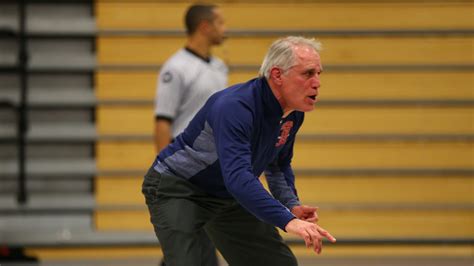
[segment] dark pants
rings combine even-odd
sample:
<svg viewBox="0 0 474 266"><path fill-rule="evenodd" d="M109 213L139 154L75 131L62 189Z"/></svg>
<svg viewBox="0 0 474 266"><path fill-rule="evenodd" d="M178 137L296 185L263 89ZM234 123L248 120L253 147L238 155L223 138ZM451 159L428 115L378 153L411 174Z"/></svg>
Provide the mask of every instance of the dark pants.
<svg viewBox="0 0 474 266"><path fill-rule="evenodd" d="M234 199L223 199L209 195L185 179L170 175L162 175L151 169L145 177L142 190L151 215L151 221L154 226L155 232L161 244L167 266L174 266L209 265L209 246L206 241L207 235L231 266L272 265L290 266L297 265L296 258L282 239L275 227L259 220L240 206Z"/></svg>

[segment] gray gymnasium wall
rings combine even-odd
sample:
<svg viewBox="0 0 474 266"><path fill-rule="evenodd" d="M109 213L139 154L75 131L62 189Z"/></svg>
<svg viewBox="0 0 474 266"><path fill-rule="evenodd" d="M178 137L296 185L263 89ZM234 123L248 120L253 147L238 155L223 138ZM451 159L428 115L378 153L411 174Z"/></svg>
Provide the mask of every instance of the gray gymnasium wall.
<svg viewBox="0 0 474 266"><path fill-rule="evenodd" d="M45 1L37 1L28 4L26 13L27 23L27 47L29 59L27 75L29 108L28 115L29 126L27 134L27 181L28 201L25 206L19 206L16 201L18 162L16 114L9 106L18 106L20 98L20 76L17 68L19 27L17 2L0 3L0 100L3 104L0 113L0 245L21 244L22 239L28 241L53 241L58 235L50 231L77 230L90 231L92 227L92 210L94 206L93 181L96 172L94 146L96 137L95 120L95 103L93 73L96 65L95 52L95 24L92 1L56 1L52 3Z"/></svg>

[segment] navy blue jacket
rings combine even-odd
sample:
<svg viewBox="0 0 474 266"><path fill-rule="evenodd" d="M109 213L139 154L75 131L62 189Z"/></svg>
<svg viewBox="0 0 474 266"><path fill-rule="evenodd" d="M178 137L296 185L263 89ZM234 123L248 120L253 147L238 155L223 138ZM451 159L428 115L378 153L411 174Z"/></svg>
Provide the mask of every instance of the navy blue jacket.
<svg viewBox="0 0 474 266"><path fill-rule="evenodd" d="M257 78L244 83L235 85L212 95L183 132L159 154L154 163L154 168L159 172L170 172L177 176L187 179L211 195L226 198L233 197L245 208L261 220L284 229L287 223L295 217L288 209L299 204L294 183L294 176L291 166L291 162L296 133L303 122L304 112L294 111L284 118L282 109L270 88L265 78ZM272 195L265 188L257 178L265 171Z"/></svg>

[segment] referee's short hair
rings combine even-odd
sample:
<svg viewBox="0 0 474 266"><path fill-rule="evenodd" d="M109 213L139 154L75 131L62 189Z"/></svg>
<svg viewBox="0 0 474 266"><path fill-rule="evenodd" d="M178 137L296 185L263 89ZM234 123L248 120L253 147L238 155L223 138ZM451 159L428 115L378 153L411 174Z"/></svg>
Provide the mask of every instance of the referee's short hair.
<svg viewBox="0 0 474 266"><path fill-rule="evenodd" d="M214 15L213 10L218 7L216 6L218 5L208 4L197 4L190 6L187 11L185 17L185 21L186 31L188 35L192 35L197 29L199 24L203 21L209 21L209 22L213 21L214 17Z"/></svg>

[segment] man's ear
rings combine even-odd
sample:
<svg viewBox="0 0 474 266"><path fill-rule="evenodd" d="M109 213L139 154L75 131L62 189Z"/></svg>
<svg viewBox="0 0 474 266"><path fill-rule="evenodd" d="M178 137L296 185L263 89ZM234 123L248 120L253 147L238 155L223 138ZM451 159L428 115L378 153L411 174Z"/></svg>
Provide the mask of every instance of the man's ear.
<svg viewBox="0 0 474 266"><path fill-rule="evenodd" d="M200 32L206 33L209 32L211 22L207 20L202 20L199 24L198 28Z"/></svg>
<svg viewBox="0 0 474 266"><path fill-rule="evenodd" d="M282 77L283 73L281 69L276 67L273 67L270 71L270 77L276 85L281 85L282 81Z"/></svg>

